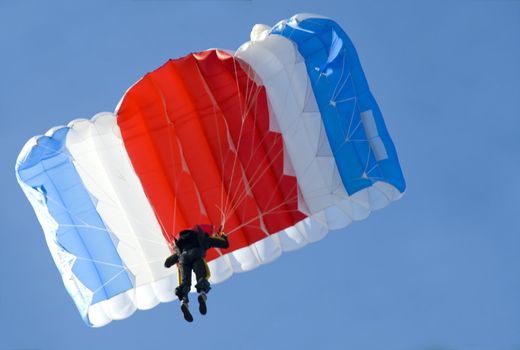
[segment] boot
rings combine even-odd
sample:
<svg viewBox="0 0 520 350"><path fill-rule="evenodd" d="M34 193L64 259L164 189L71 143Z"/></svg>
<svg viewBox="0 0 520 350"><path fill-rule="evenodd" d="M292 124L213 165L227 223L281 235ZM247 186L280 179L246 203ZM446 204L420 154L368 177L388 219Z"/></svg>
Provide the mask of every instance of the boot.
<svg viewBox="0 0 520 350"><path fill-rule="evenodd" d="M199 307L199 312L203 315L205 315L207 312L207 306L206 304L207 296L205 292L201 292L198 297Z"/></svg>
<svg viewBox="0 0 520 350"><path fill-rule="evenodd" d="M193 317L189 310L189 306L187 301L185 300L184 299L181 303L181 310L186 321L191 322L193 321Z"/></svg>

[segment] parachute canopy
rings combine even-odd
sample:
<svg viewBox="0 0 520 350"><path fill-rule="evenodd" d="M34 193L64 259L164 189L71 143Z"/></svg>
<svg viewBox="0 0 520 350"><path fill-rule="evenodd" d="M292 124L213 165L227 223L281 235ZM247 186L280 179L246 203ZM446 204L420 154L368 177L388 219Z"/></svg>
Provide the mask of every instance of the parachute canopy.
<svg viewBox="0 0 520 350"><path fill-rule="evenodd" d="M164 268L163 261L170 255L176 235L182 230L200 223L223 224L231 242L230 249L208 251L213 284L227 279L235 272L247 271L278 258L283 251L295 250L324 237L329 230L342 228L399 198L406 188L394 146L387 131L379 108L369 89L354 47L347 35L333 20L314 15L297 15L274 26L255 25L250 39L234 53L217 50L208 50L169 61L155 71L147 74L126 92L114 113L101 113L88 120L76 120L29 140L21 152L16 165L17 179L33 207L44 230L47 243L65 284L85 321L91 326L103 326L112 320L129 317L136 309L148 309L176 298L177 270Z"/></svg>

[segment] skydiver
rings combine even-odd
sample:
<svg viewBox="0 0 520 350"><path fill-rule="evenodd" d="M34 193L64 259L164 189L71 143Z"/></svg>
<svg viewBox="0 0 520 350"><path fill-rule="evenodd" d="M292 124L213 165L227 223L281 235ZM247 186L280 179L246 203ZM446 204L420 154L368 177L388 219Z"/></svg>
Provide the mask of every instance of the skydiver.
<svg viewBox="0 0 520 350"><path fill-rule="evenodd" d="M175 253L166 259L164 265L167 269L177 263L179 274L179 286L175 289L175 293L181 302L181 310L186 321L193 322L193 317L189 310L189 303L188 294L191 288L192 271L195 272L197 283L195 286L198 293L199 311L202 315L206 315L207 309L206 302L207 298L207 294L211 288L208 279L210 276L210 270L205 260L205 256L208 249L213 247L218 248L229 248L229 242L226 234L222 232L222 228L213 233L213 225L197 225L191 229L186 229L180 232L178 240L174 238L175 242Z"/></svg>

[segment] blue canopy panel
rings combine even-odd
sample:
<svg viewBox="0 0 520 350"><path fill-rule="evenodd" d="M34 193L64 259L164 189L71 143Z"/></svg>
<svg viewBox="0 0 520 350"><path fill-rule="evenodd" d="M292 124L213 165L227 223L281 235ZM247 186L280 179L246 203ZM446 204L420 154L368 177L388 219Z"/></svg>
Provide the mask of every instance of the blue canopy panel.
<svg viewBox="0 0 520 350"><path fill-rule="evenodd" d="M296 15L290 19L279 23L271 29L271 34L282 35L296 44L299 52L304 59L313 90L322 118L326 134L343 183L350 196L378 181L384 181L396 187L400 192L404 192L406 186L394 145L388 133L380 110L370 91L356 51L350 39L337 23L332 20L323 18L308 18L301 20Z"/></svg>
<svg viewBox="0 0 520 350"><path fill-rule="evenodd" d="M86 310L88 306L113 297L128 290L134 288L130 277L117 252L109 232L96 210L95 204L83 184L65 147L65 142L69 127L64 127L56 130L51 136L42 136L38 138L36 143L17 165L17 172L19 180L41 194L41 203L58 225L55 230L47 230L46 234L55 233L54 243L60 248L74 257L67 262L61 261L57 264L64 278L66 273L71 269L72 273L83 286L72 288L66 283L69 292L82 312L84 319L88 322ZM78 293L82 294L79 299L74 296ZM62 266L67 263L73 266ZM41 224L45 227L50 226Z"/></svg>

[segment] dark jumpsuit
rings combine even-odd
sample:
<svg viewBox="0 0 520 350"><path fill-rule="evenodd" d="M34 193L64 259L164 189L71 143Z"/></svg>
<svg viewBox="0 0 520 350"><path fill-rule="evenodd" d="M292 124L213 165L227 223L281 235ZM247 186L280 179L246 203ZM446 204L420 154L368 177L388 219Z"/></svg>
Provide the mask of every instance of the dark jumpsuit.
<svg viewBox="0 0 520 350"><path fill-rule="evenodd" d="M178 262L179 276L179 285L174 292L180 300L188 303L188 294L191 288L192 271L195 273L197 282L195 286L198 293L202 292L208 293L211 288L208 279L211 274L204 258L208 249L213 247L218 248L229 248L229 242L226 235L218 236L211 236L207 233L203 231L201 227L197 226L196 230L192 229L184 230L180 232L179 239L175 240L176 248L176 252L165 260L165 267L170 267Z"/></svg>

